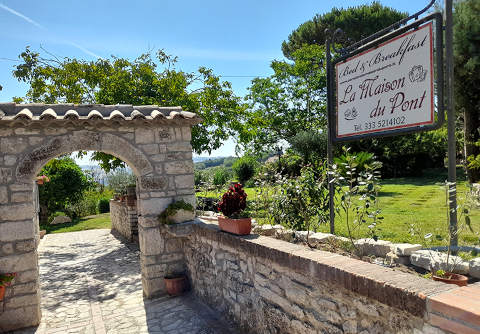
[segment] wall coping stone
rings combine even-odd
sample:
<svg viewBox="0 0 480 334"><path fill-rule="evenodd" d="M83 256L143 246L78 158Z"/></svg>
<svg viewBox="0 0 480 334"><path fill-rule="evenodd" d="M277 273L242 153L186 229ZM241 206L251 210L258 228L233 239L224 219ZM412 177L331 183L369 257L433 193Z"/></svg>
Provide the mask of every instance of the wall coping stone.
<svg viewBox="0 0 480 334"><path fill-rule="evenodd" d="M246 236L238 236L220 231L217 223L197 218L192 226L196 235L232 248L252 256L259 257L296 272L316 277L329 283L339 285L348 290L373 299L389 306L408 312L412 315L430 320L438 318L440 312L435 312L432 316L428 313L431 306L441 296L456 296L467 289L426 279L407 273L398 271L344 256L295 244L269 237L253 234ZM452 306L440 315L448 318L450 322L461 323L472 329L472 333L480 333L479 319L480 311L480 282L469 287L467 296L474 301L468 306L462 306L465 300L457 298ZM459 312L466 312L467 316L457 321L454 311ZM434 325L443 328L437 321ZM477 308L472 308L474 303Z"/></svg>

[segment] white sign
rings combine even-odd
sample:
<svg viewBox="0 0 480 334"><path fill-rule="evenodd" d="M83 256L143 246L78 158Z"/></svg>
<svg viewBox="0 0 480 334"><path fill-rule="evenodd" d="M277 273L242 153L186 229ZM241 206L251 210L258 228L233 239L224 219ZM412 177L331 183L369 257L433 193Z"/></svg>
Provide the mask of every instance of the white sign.
<svg viewBox="0 0 480 334"><path fill-rule="evenodd" d="M340 138L387 130L433 124L434 120L433 58L432 22L416 30L400 35L386 42L337 64L336 65L337 95L337 137Z"/></svg>

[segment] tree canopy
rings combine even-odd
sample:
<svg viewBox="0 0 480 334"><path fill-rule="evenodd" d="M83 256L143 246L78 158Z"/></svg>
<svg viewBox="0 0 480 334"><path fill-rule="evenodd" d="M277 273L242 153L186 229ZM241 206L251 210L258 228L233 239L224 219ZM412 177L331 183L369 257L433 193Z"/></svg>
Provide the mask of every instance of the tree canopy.
<svg viewBox="0 0 480 334"><path fill-rule="evenodd" d="M209 152L220 147L223 141L242 129L242 117L244 108L239 97L235 96L229 82L223 81L208 68L201 67L195 72L184 72L176 67L178 59L162 50L157 51L155 55L144 54L133 60L114 57L92 61L70 58L61 59L49 54L48 58L27 48L19 57L22 62L14 69L13 76L30 85L25 98L15 98L17 102L24 100L31 102L58 103L82 103L180 106L185 110L197 113L205 121L192 129L192 147L196 153ZM101 166L107 170L122 165L121 161L107 154L99 152L93 158L101 162Z"/></svg>
<svg viewBox="0 0 480 334"><path fill-rule="evenodd" d="M321 15L317 14L310 20L303 23L289 35L287 41L282 42L282 50L285 57L292 59L294 51L295 51L306 45L325 45L325 29L329 28L332 31L338 28L342 29L347 37L355 41L357 41L393 24L407 16L407 14L382 5L378 2L374 2L370 5L363 5L355 7L350 7L346 9L340 8L334 8L329 12Z"/></svg>
<svg viewBox="0 0 480 334"><path fill-rule="evenodd" d="M71 157L63 157L49 161L41 170L40 175L45 175L49 177L50 181L45 183L39 187L39 197L40 203L45 204L49 212L64 211L68 204L74 203L80 200L86 190L93 186L94 182L85 175L80 167L75 162Z"/></svg>
<svg viewBox="0 0 480 334"><path fill-rule="evenodd" d="M287 61L273 61L271 65L274 74L265 78L257 78L253 79L247 96L249 107L246 117L245 130L249 135L244 141L249 143L250 147L257 152L263 152L271 150L281 141L289 142L298 132L326 127L326 74L324 66L325 54L324 47L316 45L310 45L295 51L292 55L293 62Z"/></svg>
<svg viewBox="0 0 480 334"><path fill-rule="evenodd" d="M466 158L472 161L477 157L480 157L480 146L476 144L480 139L480 86L479 82L480 74L480 19L480 1L476 0L466 0L456 3L454 17L454 46L455 80L456 109L463 114L464 128L464 146ZM476 182L480 181L480 168L474 168L474 165L467 165L467 174L470 182Z"/></svg>

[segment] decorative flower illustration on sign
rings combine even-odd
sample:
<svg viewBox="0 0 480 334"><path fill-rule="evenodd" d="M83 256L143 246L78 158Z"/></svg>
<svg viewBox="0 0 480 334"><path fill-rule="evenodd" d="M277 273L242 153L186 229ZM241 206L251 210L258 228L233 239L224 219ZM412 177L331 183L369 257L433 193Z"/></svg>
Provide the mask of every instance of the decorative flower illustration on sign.
<svg viewBox="0 0 480 334"><path fill-rule="evenodd" d="M351 110L350 108L345 111L344 116L346 120L353 120L357 117L358 113L355 107L354 106Z"/></svg>
<svg viewBox="0 0 480 334"><path fill-rule="evenodd" d="M425 80L427 72L428 71L424 70L422 65L415 65L417 66L413 66L409 73L409 78L411 82L422 82Z"/></svg>

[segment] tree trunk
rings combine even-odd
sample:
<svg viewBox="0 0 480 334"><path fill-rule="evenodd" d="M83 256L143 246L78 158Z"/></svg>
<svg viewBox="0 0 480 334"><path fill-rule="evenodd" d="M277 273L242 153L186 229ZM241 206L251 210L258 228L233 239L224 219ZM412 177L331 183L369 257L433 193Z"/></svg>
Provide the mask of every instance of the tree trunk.
<svg viewBox="0 0 480 334"><path fill-rule="evenodd" d="M464 142L465 154L465 161L468 156L475 155L475 156L480 154L480 147L476 146L475 143L480 140L480 111L473 109L464 111L464 134L465 138ZM468 182L473 183L480 182L480 168L475 169L471 169L467 167L467 172Z"/></svg>

